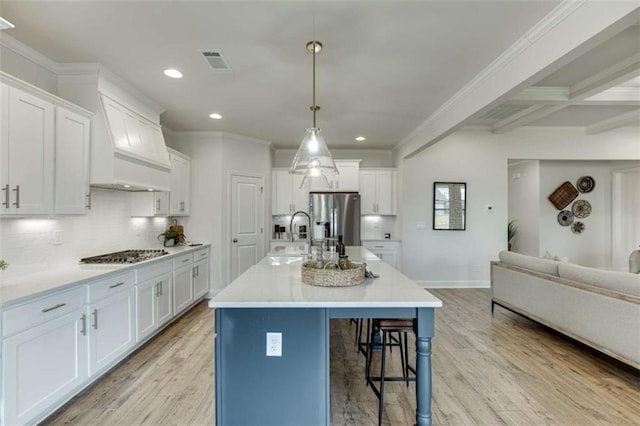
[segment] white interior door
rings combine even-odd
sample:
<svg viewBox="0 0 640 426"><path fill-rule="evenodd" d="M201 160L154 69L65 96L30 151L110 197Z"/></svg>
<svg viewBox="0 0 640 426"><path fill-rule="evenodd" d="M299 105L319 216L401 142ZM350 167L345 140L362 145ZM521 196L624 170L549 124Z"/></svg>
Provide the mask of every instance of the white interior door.
<svg viewBox="0 0 640 426"><path fill-rule="evenodd" d="M257 263L264 255L263 251L264 243L263 216L263 178L239 175L232 175L231 180L231 271L230 281L232 281L253 265Z"/></svg>
<svg viewBox="0 0 640 426"><path fill-rule="evenodd" d="M640 244L640 168L626 170L613 172L612 217L612 266L617 269L627 269L629 256L632 251L638 248Z"/></svg>

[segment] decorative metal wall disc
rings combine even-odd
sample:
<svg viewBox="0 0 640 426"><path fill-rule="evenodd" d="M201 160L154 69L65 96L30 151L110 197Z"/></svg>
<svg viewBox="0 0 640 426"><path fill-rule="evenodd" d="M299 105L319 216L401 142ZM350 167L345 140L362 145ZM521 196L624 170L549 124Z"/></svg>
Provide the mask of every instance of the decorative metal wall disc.
<svg viewBox="0 0 640 426"><path fill-rule="evenodd" d="M594 189L595 185L595 181L592 177L588 176L584 176L579 178L576 185L578 190L583 193L587 193L592 191Z"/></svg>
<svg viewBox="0 0 640 426"><path fill-rule="evenodd" d="M574 220L574 216L572 212L568 210L563 210L558 214L557 219L559 224L563 226L568 226L572 224Z"/></svg>
<svg viewBox="0 0 640 426"><path fill-rule="evenodd" d="M585 227L584 223L580 221L576 221L576 222L572 224L571 228L572 232L576 234L580 234L584 232L585 228Z"/></svg>
<svg viewBox="0 0 640 426"><path fill-rule="evenodd" d="M572 206L572 212L576 218L584 218L588 217L591 213L591 205L588 201L584 200L579 200L574 202Z"/></svg>

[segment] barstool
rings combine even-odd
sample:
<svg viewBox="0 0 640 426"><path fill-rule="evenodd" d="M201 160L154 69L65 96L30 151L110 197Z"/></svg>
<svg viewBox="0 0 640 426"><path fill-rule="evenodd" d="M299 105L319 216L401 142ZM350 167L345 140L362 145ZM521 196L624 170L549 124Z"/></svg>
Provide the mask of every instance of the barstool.
<svg viewBox="0 0 640 426"><path fill-rule="evenodd" d="M370 332L369 339L366 345L366 367L365 365L367 383L372 389L379 400L378 424L380 425L382 421L382 414L384 403L384 385L385 381L404 381L408 387L410 381L416 382L416 369L408 364L408 333L414 331L414 320L410 319L373 319ZM402 376L385 376L386 356L386 347L398 346L401 358ZM380 376L371 376L371 363L373 352L374 340L376 329L382 333L381 344L381 359ZM392 337L392 333L397 333L397 339ZM378 380L380 384L379 390L375 384ZM414 376L409 376L410 371Z"/></svg>

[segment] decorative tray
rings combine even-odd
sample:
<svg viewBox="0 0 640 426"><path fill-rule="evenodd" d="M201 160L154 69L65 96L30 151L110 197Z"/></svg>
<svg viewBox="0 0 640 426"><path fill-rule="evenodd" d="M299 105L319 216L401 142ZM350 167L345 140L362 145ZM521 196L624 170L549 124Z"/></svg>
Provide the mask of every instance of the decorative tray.
<svg viewBox="0 0 640 426"><path fill-rule="evenodd" d="M557 188L548 198L555 207L559 210L563 209L573 201L578 195L578 191L570 182L566 181Z"/></svg>
<svg viewBox="0 0 640 426"><path fill-rule="evenodd" d="M317 261L310 261L302 263L302 282L310 285L328 287L342 287L358 285L364 282L365 278L365 274L366 264L353 262L350 269L338 269L336 263L328 263L321 269L317 267Z"/></svg>

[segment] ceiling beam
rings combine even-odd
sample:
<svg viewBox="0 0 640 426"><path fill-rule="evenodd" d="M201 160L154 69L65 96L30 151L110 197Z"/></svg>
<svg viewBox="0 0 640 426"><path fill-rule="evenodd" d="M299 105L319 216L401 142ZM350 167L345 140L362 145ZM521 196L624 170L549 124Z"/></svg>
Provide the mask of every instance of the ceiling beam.
<svg viewBox="0 0 640 426"><path fill-rule="evenodd" d="M570 91L570 98L573 100L582 100L624 83L640 75L640 52L608 68L599 73L571 86Z"/></svg>
<svg viewBox="0 0 640 426"><path fill-rule="evenodd" d="M557 86L535 86L525 89L505 103L521 104L544 104L563 103L569 101L570 97L570 91L569 87Z"/></svg>
<svg viewBox="0 0 640 426"><path fill-rule="evenodd" d="M564 0L556 8L450 99L396 146L393 151L397 163L401 159L411 157L448 136L463 126L465 121L477 114L481 114L504 102L527 87L556 71L578 57L637 22L638 5L634 2L604 2L596 0L570 1Z"/></svg>
<svg viewBox="0 0 640 426"><path fill-rule="evenodd" d="M614 87L587 98L583 101L578 103L578 105L623 105L640 106L640 87Z"/></svg>
<svg viewBox="0 0 640 426"><path fill-rule="evenodd" d="M608 90L615 86L626 82L640 75L640 53L611 66L599 73L571 86L568 91L570 94L567 100L563 101L558 100L562 91L558 90L554 99L548 102L540 100L543 107L531 110L529 114L522 114L530 109L528 109L499 121L492 128L493 133L502 134L519 127L527 125L567 107L584 103L586 99ZM520 97L529 98L531 102L535 97L535 91L531 90ZM544 88L540 91L551 97L549 88Z"/></svg>
<svg viewBox="0 0 640 426"><path fill-rule="evenodd" d="M585 133L590 135L600 133L628 125L635 125L640 124L640 109L638 110L629 112L598 122L586 127Z"/></svg>

